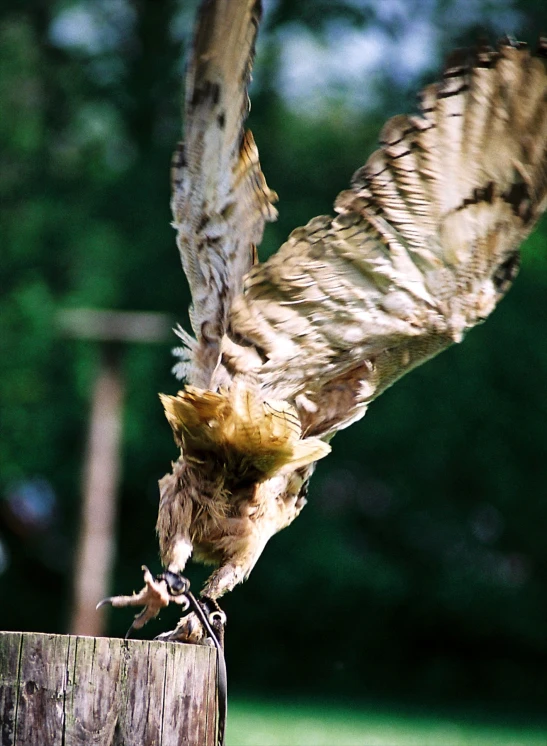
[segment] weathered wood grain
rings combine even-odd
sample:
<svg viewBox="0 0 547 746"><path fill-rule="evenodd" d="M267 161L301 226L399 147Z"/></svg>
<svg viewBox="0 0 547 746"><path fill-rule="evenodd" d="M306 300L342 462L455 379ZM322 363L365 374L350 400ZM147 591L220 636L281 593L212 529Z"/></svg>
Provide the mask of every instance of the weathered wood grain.
<svg viewBox="0 0 547 746"><path fill-rule="evenodd" d="M13 681L17 681L19 668L22 642L22 637L15 635L6 635L0 639L0 743L4 746L11 746L14 741L14 729L17 716L17 702L18 686L13 687Z"/></svg>
<svg viewBox="0 0 547 746"><path fill-rule="evenodd" d="M13 632L0 632L0 746L183 746L216 746L216 651L209 647L157 642Z"/></svg>

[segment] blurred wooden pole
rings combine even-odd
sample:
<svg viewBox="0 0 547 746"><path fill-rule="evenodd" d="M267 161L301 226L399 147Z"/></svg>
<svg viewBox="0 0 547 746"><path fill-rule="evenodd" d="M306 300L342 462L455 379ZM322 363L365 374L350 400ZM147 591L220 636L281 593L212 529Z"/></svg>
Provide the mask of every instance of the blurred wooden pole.
<svg viewBox="0 0 547 746"><path fill-rule="evenodd" d="M95 636L102 635L104 627L104 607L96 609L96 603L107 595L115 554L115 509L121 462L120 446L122 422L123 381L121 367L121 350L108 343L102 343L100 367L94 385L83 481L83 500L79 540L74 575L73 616L70 627L72 634Z"/></svg>
<svg viewBox="0 0 547 746"><path fill-rule="evenodd" d="M0 632L0 743L4 746L83 746L89 743L110 746L214 746L216 742L217 718L216 683L217 654L214 648L176 643L51 635L36 633Z"/></svg>
<svg viewBox="0 0 547 746"><path fill-rule="evenodd" d="M59 315L59 324L64 334L75 338L96 340L101 346L100 364L94 386L83 479L83 501L74 575L73 608L70 629L73 634L99 636L103 633L105 608L96 609L96 603L108 595L115 551L116 498L121 469L120 447L123 417L123 399L122 344L130 342L161 342L168 339L170 328L169 318L161 314L134 312L122 312L76 309L62 311Z"/></svg>

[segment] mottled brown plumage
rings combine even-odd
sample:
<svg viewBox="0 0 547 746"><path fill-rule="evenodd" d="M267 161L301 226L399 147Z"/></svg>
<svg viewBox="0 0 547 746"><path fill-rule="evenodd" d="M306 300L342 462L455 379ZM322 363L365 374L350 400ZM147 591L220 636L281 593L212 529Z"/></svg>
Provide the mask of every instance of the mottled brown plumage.
<svg viewBox="0 0 547 746"><path fill-rule="evenodd" d="M465 336L466 332L487 317L512 284L518 268L518 248L547 205L547 73L545 44L533 56L524 45L503 40L496 49L482 47L473 54L454 53L440 82L422 91L420 115L393 117L381 132L381 146L355 174L350 187L335 199L335 216L320 216L294 231L281 249L264 264L253 264L254 248L267 221L275 218L274 195L265 184L253 138L243 127L248 108L247 88L260 10L257 2L206 0L201 9L187 81L185 108L185 146L175 156L172 206L180 253L193 296L192 321L195 339L180 330L184 345L177 371L187 382L177 396L161 396L182 456L160 483L161 498L157 528L163 565L174 573L182 571L190 556L218 565L202 592L214 600L248 576L269 538L296 518L305 502L302 491L316 460L328 454L331 435L363 416L369 403L402 375ZM149 604L137 623L143 623L167 602L165 581L146 576L146 587L138 596L114 598L116 605ZM171 638L200 637L195 619L186 617Z"/></svg>

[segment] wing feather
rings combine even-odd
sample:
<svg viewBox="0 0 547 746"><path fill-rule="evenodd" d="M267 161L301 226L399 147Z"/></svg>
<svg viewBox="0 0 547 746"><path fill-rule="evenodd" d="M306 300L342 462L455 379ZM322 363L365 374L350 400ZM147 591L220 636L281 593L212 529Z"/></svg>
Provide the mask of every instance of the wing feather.
<svg viewBox="0 0 547 746"><path fill-rule="evenodd" d="M220 352L220 347L233 297L241 291L243 277L252 266L255 246L261 239L265 221L275 219L276 212L272 205L277 196L268 188L260 167L257 150L251 133L243 130L249 108L247 89L250 80L256 35L261 12L260 2L253 0L204 0L200 10L192 54L187 73L184 112L185 142L176 149L172 167L172 211L182 263L189 283L192 296L191 322L198 344L192 352L190 363L185 369L189 382L207 388L212 387Z"/></svg>
<svg viewBox="0 0 547 746"><path fill-rule="evenodd" d="M243 293L234 302L224 356L234 371L254 369L266 395L304 403L299 409L307 432L325 434L364 414L365 405L403 374L457 341L472 327L487 317L510 285L518 267L518 248L545 208L547 199L547 79L545 43L534 57L523 45L505 40L496 49L480 48L470 63L461 51L451 57L441 82L422 91L420 116L395 116L382 130L381 147L353 177L351 188L340 194L335 203L336 217L321 216L293 232L275 256L250 270Z"/></svg>

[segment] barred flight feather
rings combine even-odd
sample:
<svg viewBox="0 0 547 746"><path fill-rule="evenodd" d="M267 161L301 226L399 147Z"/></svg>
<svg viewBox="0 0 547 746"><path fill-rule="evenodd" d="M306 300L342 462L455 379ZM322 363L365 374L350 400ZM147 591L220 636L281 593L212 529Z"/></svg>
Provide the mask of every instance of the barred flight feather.
<svg viewBox="0 0 547 746"><path fill-rule="evenodd" d="M250 270L243 294L236 298L230 318L233 338L258 347L264 360L256 374L267 395L291 399L303 395L320 409L322 392L327 382L344 375L367 360L376 371L374 392L368 384L367 402L406 372L462 337L469 329L487 317L511 282L498 280L499 268L511 264L516 275L515 253L545 207L547 188L547 78L544 43L534 57L524 45L504 40L495 50L482 47L471 57L461 51L451 57L441 83L426 87L420 98L421 116L396 116L385 125L381 135L381 147L353 177L351 189L341 193L334 206L339 216L317 218L293 233L275 256ZM233 370L246 370L245 346L239 352L229 349Z"/></svg>
<svg viewBox="0 0 547 746"><path fill-rule="evenodd" d="M191 364L186 371L187 380L194 385L214 387L222 337L225 331L232 300L242 289L243 276L251 267L255 253L254 246L261 241L265 221L277 217L272 204L278 197L268 188L260 167L258 152L251 133L243 130L249 107L247 89L250 79L255 40L261 11L259 2L228 2L224 0L206 0L202 5L201 18L208 18L208 23L198 23L192 57L187 73L184 114L185 126L185 143L178 146L172 162L172 212L182 264L190 286L193 303L191 321L198 343L192 352Z"/></svg>

